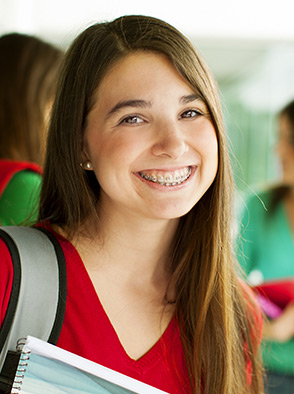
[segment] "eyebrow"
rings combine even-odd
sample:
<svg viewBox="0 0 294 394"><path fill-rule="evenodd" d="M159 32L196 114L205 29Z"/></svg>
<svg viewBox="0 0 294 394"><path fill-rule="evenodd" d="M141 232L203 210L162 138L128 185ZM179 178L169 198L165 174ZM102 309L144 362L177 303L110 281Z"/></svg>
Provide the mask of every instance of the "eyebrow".
<svg viewBox="0 0 294 394"><path fill-rule="evenodd" d="M109 117L118 111L123 108L129 107L142 108L148 108L152 106L152 102L138 99L133 99L129 100L126 100L120 101L114 106L113 106L107 114L107 118ZM182 96L179 101L184 104L199 100L203 101L198 94L189 94L191 95Z"/></svg>
<svg viewBox="0 0 294 394"><path fill-rule="evenodd" d="M111 116L113 114L119 110L126 107L146 108L151 106L152 105L150 101L136 99L134 100L126 100L118 102L115 106L111 108L109 112L107 113L107 117Z"/></svg>
<svg viewBox="0 0 294 394"><path fill-rule="evenodd" d="M202 101L203 103L203 99L199 96L201 95L194 93L196 94L192 94L184 96L183 95L180 99L180 102L185 104L188 103L195 101Z"/></svg>

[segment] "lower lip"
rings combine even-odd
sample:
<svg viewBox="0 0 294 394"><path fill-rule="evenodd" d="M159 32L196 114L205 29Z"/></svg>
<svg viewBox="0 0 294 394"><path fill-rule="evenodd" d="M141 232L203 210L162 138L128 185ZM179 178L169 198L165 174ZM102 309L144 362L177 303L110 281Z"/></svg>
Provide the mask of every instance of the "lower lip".
<svg viewBox="0 0 294 394"><path fill-rule="evenodd" d="M165 191L175 191L183 188L189 185L190 181L191 182L194 175L196 171L197 167L193 166L191 166L191 171L190 175L185 181L180 184L179 184L172 186L173 185L168 186L162 185L158 183L150 181L147 180L143 178L137 173L135 173L135 174L139 180L140 180L151 188L156 190Z"/></svg>

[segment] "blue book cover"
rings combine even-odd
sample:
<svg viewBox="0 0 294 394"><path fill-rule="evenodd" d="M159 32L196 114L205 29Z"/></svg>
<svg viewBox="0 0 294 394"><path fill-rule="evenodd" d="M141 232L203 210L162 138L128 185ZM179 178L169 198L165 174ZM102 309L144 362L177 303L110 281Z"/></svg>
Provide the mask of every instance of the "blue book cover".
<svg viewBox="0 0 294 394"><path fill-rule="evenodd" d="M136 393L143 394L169 394L158 389L132 378L81 357L38 339L29 336L23 348L16 375L11 393L32 394L38 394L42 393L51 394L62 394L66 393L73 394L132 394Z"/></svg>

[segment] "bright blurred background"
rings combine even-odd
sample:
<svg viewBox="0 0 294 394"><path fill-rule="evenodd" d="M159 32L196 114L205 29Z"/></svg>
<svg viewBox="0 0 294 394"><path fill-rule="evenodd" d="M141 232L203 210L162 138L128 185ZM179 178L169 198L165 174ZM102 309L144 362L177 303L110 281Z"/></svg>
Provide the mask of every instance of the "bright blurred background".
<svg viewBox="0 0 294 394"><path fill-rule="evenodd" d="M148 0L144 2L139 0L84 0L80 1L58 0L0 0L0 34L14 31L34 34L65 49L77 34L93 22L109 20L124 14L144 14L158 17L172 24L189 37L204 57L215 75L220 88L225 117L232 153L232 160L237 188L241 192L251 186L274 180L279 176L279 167L274 152L274 146L276 130L276 112L294 97L294 0L281 0L274 2L270 0L217 0L187 1Z"/></svg>

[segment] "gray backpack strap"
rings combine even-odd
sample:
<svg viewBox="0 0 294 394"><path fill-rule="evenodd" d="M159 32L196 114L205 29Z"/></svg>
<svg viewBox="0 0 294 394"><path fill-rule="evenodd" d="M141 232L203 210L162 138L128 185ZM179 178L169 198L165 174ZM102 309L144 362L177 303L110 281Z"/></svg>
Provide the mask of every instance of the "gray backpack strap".
<svg viewBox="0 0 294 394"><path fill-rule="evenodd" d="M7 332L6 339L1 351L0 358L0 371L8 350L15 351L18 339L31 335L53 343L57 341L62 326L65 309L66 295L66 280L65 259L61 248L58 242L52 234L43 229L15 226L8 227L1 227L0 232L4 231L10 239L17 247L20 263L20 273L14 272L21 277L20 283L18 300L16 306L11 308L13 315L13 309L16 309L13 318L9 317L6 325L5 318L0 333L0 335L3 327ZM16 300L10 299L11 306Z"/></svg>

